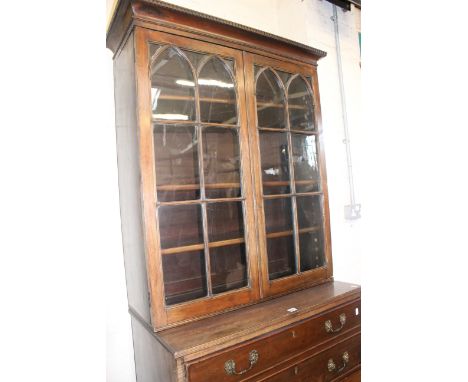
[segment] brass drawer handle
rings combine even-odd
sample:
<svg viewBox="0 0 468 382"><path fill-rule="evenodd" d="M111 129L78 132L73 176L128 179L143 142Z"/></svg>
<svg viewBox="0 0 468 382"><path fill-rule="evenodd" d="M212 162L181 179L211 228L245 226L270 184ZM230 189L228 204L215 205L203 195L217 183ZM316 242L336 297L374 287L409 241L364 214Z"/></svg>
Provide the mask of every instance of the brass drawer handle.
<svg viewBox="0 0 468 382"><path fill-rule="evenodd" d="M346 367L349 361L349 355L347 351L345 351L342 356L343 364L341 367L337 368L336 364L334 363L333 359L329 359L328 364L328 371L330 372L334 372L338 373L344 370Z"/></svg>
<svg viewBox="0 0 468 382"><path fill-rule="evenodd" d="M239 372L236 372L236 365L234 360L229 360L225 362L225 370L228 376L229 375L240 375L244 374L250 370L251 370L254 365L258 362L259 356L258 352L256 350L252 350L249 354L249 360L250 364L249 368L246 369Z"/></svg>
<svg viewBox="0 0 468 382"><path fill-rule="evenodd" d="M339 317L341 326L339 328L333 329L333 325L330 319L325 322L325 329L327 333L334 333L338 332L342 330L346 322L346 315L345 313L341 313Z"/></svg>

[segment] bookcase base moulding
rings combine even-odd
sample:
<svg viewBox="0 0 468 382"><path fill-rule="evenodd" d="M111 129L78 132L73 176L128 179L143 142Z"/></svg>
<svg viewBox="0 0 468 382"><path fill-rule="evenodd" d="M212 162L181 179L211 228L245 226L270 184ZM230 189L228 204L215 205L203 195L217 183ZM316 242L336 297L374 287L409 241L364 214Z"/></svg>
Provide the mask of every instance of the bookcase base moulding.
<svg viewBox="0 0 468 382"><path fill-rule="evenodd" d="M115 109L121 219L128 302L131 315L137 382L263 381L360 381L360 286L333 280L328 196L317 71L317 62L326 52L263 32L156 0L122 0L117 2L107 33L107 45L114 53Z"/></svg>

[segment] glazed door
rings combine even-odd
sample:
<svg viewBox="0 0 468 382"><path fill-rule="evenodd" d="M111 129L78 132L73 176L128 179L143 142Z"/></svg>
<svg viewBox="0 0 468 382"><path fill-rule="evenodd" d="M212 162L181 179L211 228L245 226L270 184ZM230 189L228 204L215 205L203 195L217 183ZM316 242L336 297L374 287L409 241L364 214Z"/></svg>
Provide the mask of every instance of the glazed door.
<svg viewBox="0 0 468 382"><path fill-rule="evenodd" d="M136 56L143 201L146 239L146 249L153 318L153 326L159 328L253 302L259 298L258 261L253 211L253 189L250 164L244 84L243 57L240 51L178 36L136 28Z"/></svg>
<svg viewBox="0 0 468 382"><path fill-rule="evenodd" d="M316 67L275 60L267 57L244 53L246 91L249 110L249 129L255 178L255 195L257 208L262 296L269 296L306 287L330 278L332 274L327 186L321 132L317 76Z"/></svg>

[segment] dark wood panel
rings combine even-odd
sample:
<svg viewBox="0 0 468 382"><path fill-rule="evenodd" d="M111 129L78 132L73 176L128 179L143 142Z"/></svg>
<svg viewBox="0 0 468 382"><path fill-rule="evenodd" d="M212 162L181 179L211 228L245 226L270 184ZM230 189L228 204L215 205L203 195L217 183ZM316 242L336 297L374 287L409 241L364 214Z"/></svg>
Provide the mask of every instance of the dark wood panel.
<svg viewBox="0 0 468 382"><path fill-rule="evenodd" d="M136 312L150 322L150 317L148 294L148 286L144 245L141 201L138 132L136 112L137 111L136 96L134 58L134 41L132 35L127 41L120 54L114 59L115 99L115 113L119 185L119 193L123 244L128 302Z"/></svg>
<svg viewBox="0 0 468 382"><path fill-rule="evenodd" d="M172 356L154 337L140 321L132 317L132 331L134 348L136 379L139 382L178 382L176 361Z"/></svg>

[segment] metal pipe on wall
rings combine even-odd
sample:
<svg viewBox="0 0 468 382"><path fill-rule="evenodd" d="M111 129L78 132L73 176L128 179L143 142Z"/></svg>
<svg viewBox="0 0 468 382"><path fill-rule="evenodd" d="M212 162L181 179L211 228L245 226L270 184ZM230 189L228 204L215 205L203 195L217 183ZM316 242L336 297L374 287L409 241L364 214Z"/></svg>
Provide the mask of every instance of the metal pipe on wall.
<svg viewBox="0 0 468 382"><path fill-rule="evenodd" d="M333 4L333 15L330 19L334 22L335 42L337 59L338 73L340 92L342 113L344 136L343 142L345 145L347 165L350 204L344 206L345 218L351 220L359 219L361 216L360 212L361 208L361 205L356 203L355 196L355 192L351 151L349 134L347 110L346 105L346 98L344 86L341 53L338 19L337 6Z"/></svg>

